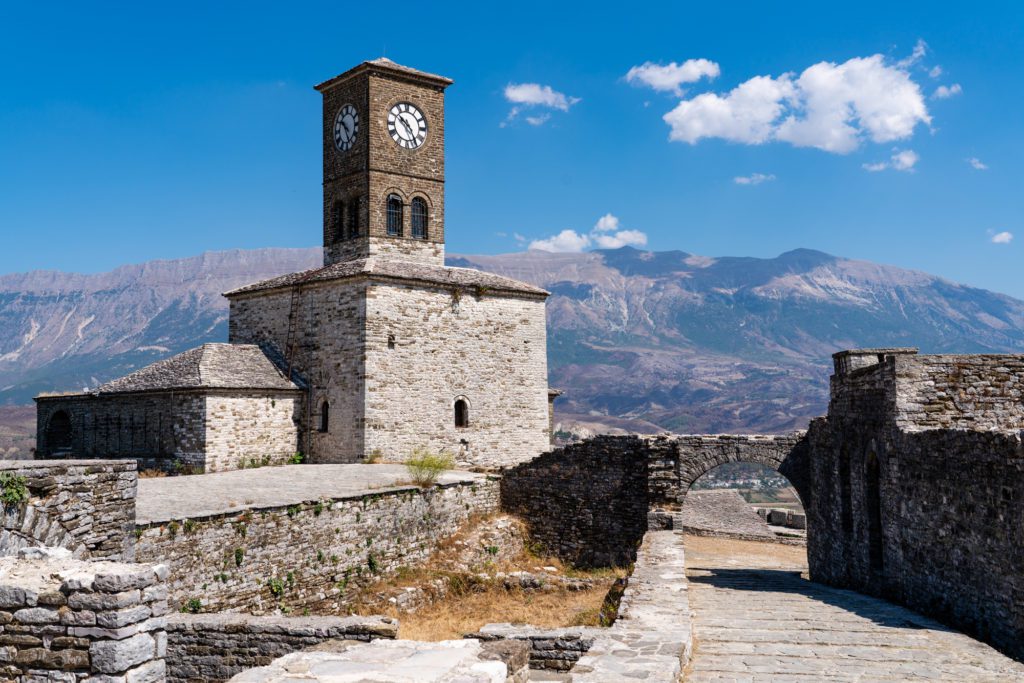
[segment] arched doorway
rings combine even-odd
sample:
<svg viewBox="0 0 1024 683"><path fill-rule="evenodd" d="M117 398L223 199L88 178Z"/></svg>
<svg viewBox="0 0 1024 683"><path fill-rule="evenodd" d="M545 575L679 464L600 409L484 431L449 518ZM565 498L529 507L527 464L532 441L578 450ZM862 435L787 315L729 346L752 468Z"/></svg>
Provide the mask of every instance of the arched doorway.
<svg viewBox="0 0 1024 683"><path fill-rule="evenodd" d="M72 449L73 439L73 433L70 415L65 410L59 410L51 416L46 429L46 443L48 450L51 455L61 453L70 453Z"/></svg>

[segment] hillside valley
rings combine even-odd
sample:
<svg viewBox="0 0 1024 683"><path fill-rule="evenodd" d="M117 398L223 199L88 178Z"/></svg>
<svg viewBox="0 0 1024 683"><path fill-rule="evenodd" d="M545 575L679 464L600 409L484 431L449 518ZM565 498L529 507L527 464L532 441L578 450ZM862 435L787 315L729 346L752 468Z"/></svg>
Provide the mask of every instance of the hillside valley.
<svg viewBox="0 0 1024 683"><path fill-rule="evenodd" d="M548 305L550 384L566 391L557 404L561 430L581 435L599 432L776 432L800 428L826 408L832 352L845 348L869 346L919 346L923 352L1024 352L1024 302L915 271L837 257L810 250L795 250L770 259L695 256L681 251L650 252L627 248L572 254L538 252L484 256L449 255L449 265L484 269L544 287L553 293ZM219 293L253 281L319 265L321 250L311 248L213 252L187 259L147 262L93 275L41 271L0 276L0 406L26 406L39 392L82 390L206 341L227 340L227 302ZM0 415L0 446L25 452L24 407Z"/></svg>

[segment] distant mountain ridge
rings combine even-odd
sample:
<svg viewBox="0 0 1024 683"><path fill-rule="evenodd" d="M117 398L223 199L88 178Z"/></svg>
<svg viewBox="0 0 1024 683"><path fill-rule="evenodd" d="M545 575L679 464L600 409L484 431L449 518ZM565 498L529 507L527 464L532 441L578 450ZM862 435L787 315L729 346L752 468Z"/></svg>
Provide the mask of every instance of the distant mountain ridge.
<svg viewBox="0 0 1024 683"><path fill-rule="evenodd" d="M626 248L577 254L527 253L486 256L449 256L449 265L479 268L541 286L552 292L548 307L551 384L567 391L558 404L563 421L578 431L615 429L678 432L781 431L804 426L809 418L825 412L832 351L863 346L920 346L923 352L1024 352L1024 302L918 272L800 249L769 259L738 257L708 258L679 251L649 252ZM148 262L94 275L42 272L0 276L0 403L23 404L40 391L79 389L97 384L206 341L227 339L227 302L219 294L247 283L320 265L320 248L213 252L186 259Z"/></svg>

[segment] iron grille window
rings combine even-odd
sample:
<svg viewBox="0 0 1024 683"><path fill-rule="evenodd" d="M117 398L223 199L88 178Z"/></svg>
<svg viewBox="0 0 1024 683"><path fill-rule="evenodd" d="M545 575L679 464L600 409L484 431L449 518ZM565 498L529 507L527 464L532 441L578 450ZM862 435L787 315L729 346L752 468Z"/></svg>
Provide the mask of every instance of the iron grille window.
<svg viewBox="0 0 1024 683"><path fill-rule="evenodd" d="M338 200L332 204L331 219L333 230L334 241L339 241L344 238L343 221L345 214L345 205L343 201Z"/></svg>
<svg viewBox="0 0 1024 683"><path fill-rule="evenodd" d="M427 214L427 206L425 200L419 197L412 199L411 208L411 217L412 237L418 239L427 239L427 225L428 221Z"/></svg>
<svg viewBox="0 0 1024 683"><path fill-rule="evenodd" d="M361 199L357 197L351 200L348 205L347 222L347 233L348 237L352 238L359 235L359 218Z"/></svg>
<svg viewBox="0 0 1024 683"><path fill-rule="evenodd" d="M403 206L402 199L396 195L389 195L387 201L387 234L393 236L400 236L402 233L403 217Z"/></svg>

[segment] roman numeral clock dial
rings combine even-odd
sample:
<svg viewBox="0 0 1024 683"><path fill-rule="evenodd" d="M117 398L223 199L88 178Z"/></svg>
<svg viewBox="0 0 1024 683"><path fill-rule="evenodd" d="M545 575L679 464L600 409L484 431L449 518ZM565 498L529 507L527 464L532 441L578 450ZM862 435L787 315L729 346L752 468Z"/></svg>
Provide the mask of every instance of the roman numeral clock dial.
<svg viewBox="0 0 1024 683"><path fill-rule="evenodd" d="M391 107L387 119L389 133L398 146L408 149L415 149L422 145L427 135L427 122L422 113L415 105L405 102L400 102Z"/></svg>
<svg viewBox="0 0 1024 683"><path fill-rule="evenodd" d="M354 145L359 129L359 119L358 112L352 104L345 104L338 112L335 118L333 134L335 146L339 152L344 152L349 150Z"/></svg>

